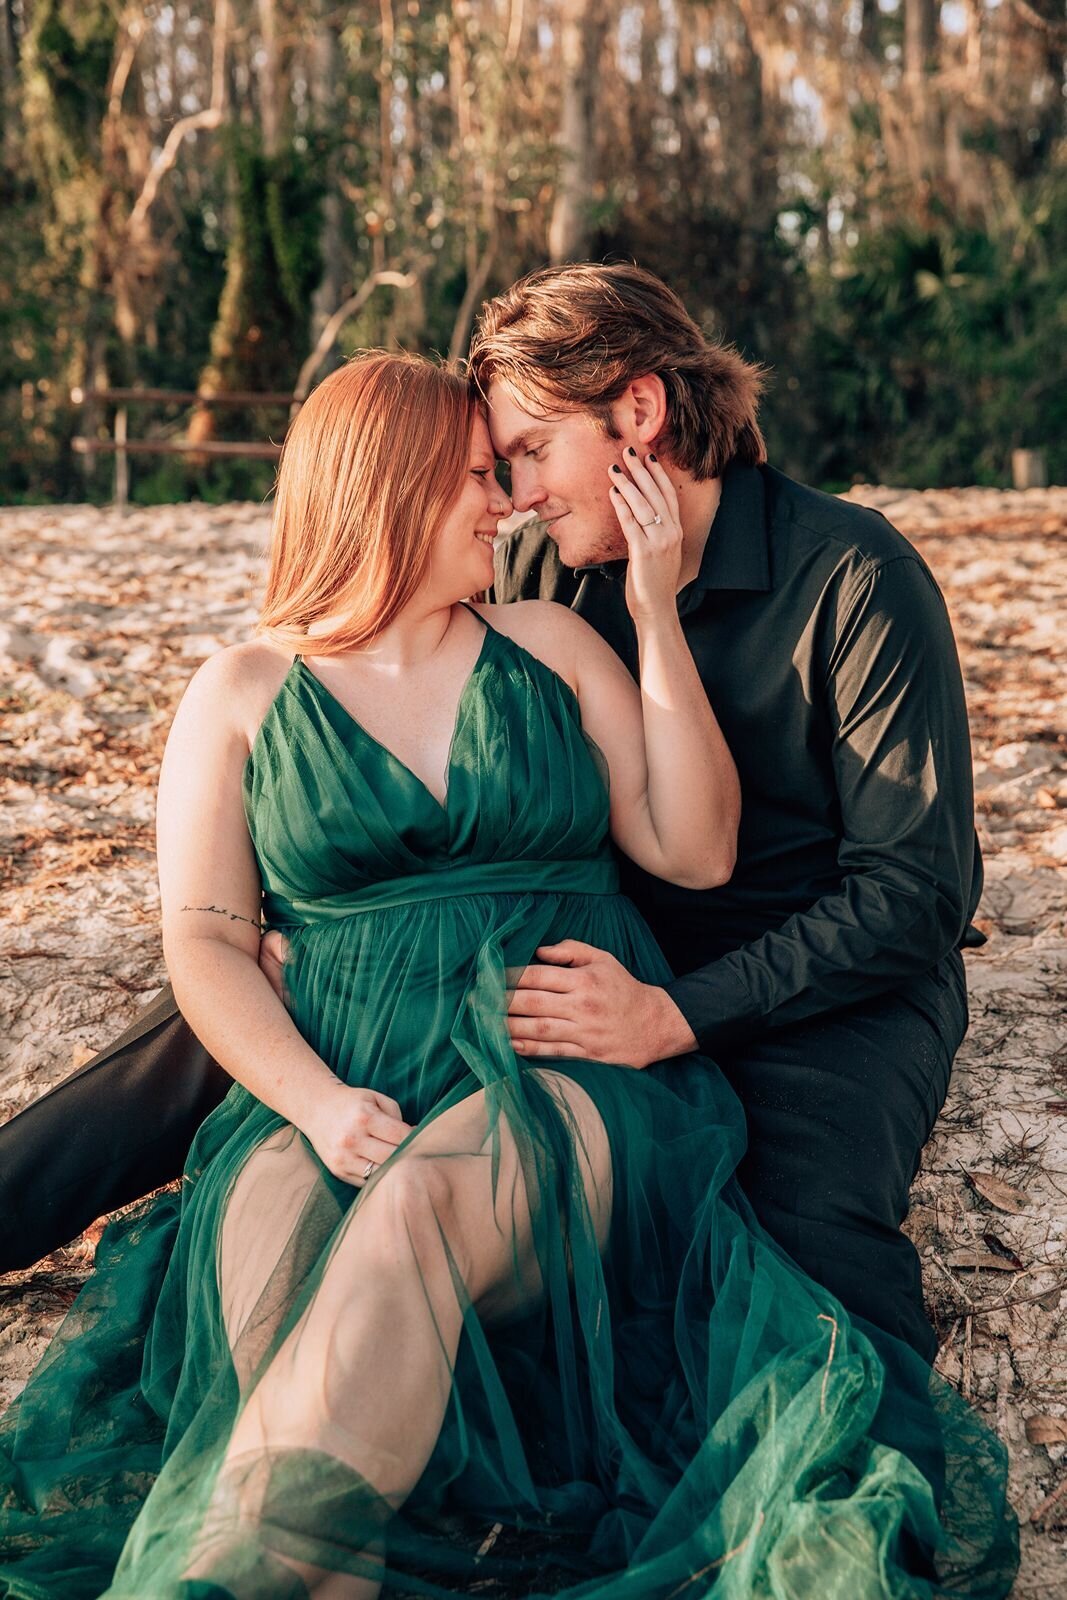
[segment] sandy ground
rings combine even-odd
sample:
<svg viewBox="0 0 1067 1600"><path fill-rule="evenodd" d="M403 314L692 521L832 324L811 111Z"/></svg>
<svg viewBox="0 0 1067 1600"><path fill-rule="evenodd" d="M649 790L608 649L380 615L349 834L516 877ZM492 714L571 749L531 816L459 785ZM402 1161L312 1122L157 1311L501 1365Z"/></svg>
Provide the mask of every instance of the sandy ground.
<svg viewBox="0 0 1067 1600"><path fill-rule="evenodd" d="M988 868L980 920L990 942L968 958L973 1023L914 1192L910 1227L922 1252L929 1305L943 1341L938 1365L999 1431L1012 1453L1014 1498L1024 1527L1024 1561L1015 1600L1048 1600L1067 1591L1067 807L1063 661L1056 656L1067 611L1067 490L900 492L870 487L853 495L882 509L918 545L944 588L960 642L972 719L979 821ZM117 514L83 507L0 511L0 877L0 1118L12 1114L111 1039L163 982L152 837L153 788L165 734L184 684L202 657L243 635L252 620L255 577L269 523L262 507L190 505ZM86 1272L94 1243L90 1236L27 1274L0 1279L0 1402L18 1392Z"/></svg>

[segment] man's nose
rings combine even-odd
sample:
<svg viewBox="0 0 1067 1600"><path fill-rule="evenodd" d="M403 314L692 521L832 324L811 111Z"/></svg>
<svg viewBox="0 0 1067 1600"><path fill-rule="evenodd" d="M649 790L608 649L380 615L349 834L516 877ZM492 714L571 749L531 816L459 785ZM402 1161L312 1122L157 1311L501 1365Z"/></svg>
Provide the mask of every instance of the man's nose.
<svg viewBox="0 0 1067 1600"><path fill-rule="evenodd" d="M511 497L515 511L524 512L535 509L544 503L548 497L547 491L539 484L536 475L528 473L520 469L512 468Z"/></svg>

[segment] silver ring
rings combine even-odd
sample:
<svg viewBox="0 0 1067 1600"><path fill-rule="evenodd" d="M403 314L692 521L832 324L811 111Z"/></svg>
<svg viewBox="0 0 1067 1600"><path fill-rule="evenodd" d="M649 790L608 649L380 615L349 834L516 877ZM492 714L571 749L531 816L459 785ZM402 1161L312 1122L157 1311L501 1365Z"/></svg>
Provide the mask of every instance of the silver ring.
<svg viewBox="0 0 1067 1600"><path fill-rule="evenodd" d="M367 1180L378 1164L372 1160L368 1162L363 1174L363 1179Z"/></svg>
<svg viewBox="0 0 1067 1600"><path fill-rule="evenodd" d="M645 528L656 525L661 525L663 520L662 516L657 514L656 516L647 523L642 523L641 526Z"/></svg>

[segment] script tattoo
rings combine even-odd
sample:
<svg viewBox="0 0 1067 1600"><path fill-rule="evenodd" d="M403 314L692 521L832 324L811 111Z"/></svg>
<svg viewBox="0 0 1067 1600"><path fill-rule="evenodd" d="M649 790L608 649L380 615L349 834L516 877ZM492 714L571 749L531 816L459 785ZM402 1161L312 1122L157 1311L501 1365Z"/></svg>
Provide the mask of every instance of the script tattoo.
<svg viewBox="0 0 1067 1600"><path fill-rule="evenodd" d="M236 913L212 904L210 905L196 907L185 904L180 910L185 911L198 911L212 913L226 916L232 921L237 920L245 922L259 929L261 925L258 921L243 917Z"/></svg>

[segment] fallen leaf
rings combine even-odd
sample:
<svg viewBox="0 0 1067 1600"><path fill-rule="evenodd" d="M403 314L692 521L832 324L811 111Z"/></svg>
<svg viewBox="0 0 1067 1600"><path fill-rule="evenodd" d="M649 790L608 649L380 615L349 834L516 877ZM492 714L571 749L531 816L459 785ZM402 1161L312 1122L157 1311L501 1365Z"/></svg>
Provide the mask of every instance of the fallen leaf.
<svg viewBox="0 0 1067 1600"><path fill-rule="evenodd" d="M93 1048L81 1043L75 1043L72 1049L70 1066L72 1070L76 1070L87 1064L98 1052Z"/></svg>
<svg viewBox="0 0 1067 1600"><path fill-rule="evenodd" d="M1026 1194L991 1175L966 1171L963 1175L969 1187L997 1209L1009 1214L1017 1215L1027 1210L1031 1202Z"/></svg>
<svg viewBox="0 0 1067 1600"><path fill-rule="evenodd" d="M1053 1100L1045 1103L1045 1108L1047 1111L1059 1114L1067 1114L1067 1100Z"/></svg>
<svg viewBox="0 0 1067 1600"><path fill-rule="evenodd" d="M1025 1428L1028 1442L1034 1445L1041 1444L1045 1445L1067 1443L1067 1420L1046 1415L1036 1415L1026 1419Z"/></svg>
<svg viewBox="0 0 1067 1600"><path fill-rule="evenodd" d="M962 1249L951 1253L946 1258L946 1264L953 1267L980 1270L1011 1271L1016 1270L1008 1260L991 1252Z"/></svg>
<svg viewBox="0 0 1067 1600"><path fill-rule="evenodd" d="M985 1232L982 1236L983 1242L989 1250L1006 1260L1015 1270L1024 1270L1024 1266L1018 1255L995 1234L991 1232Z"/></svg>
<svg viewBox="0 0 1067 1600"><path fill-rule="evenodd" d="M1034 796L1035 805L1043 809L1058 809L1058 800L1055 794L1045 786L1037 790Z"/></svg>

